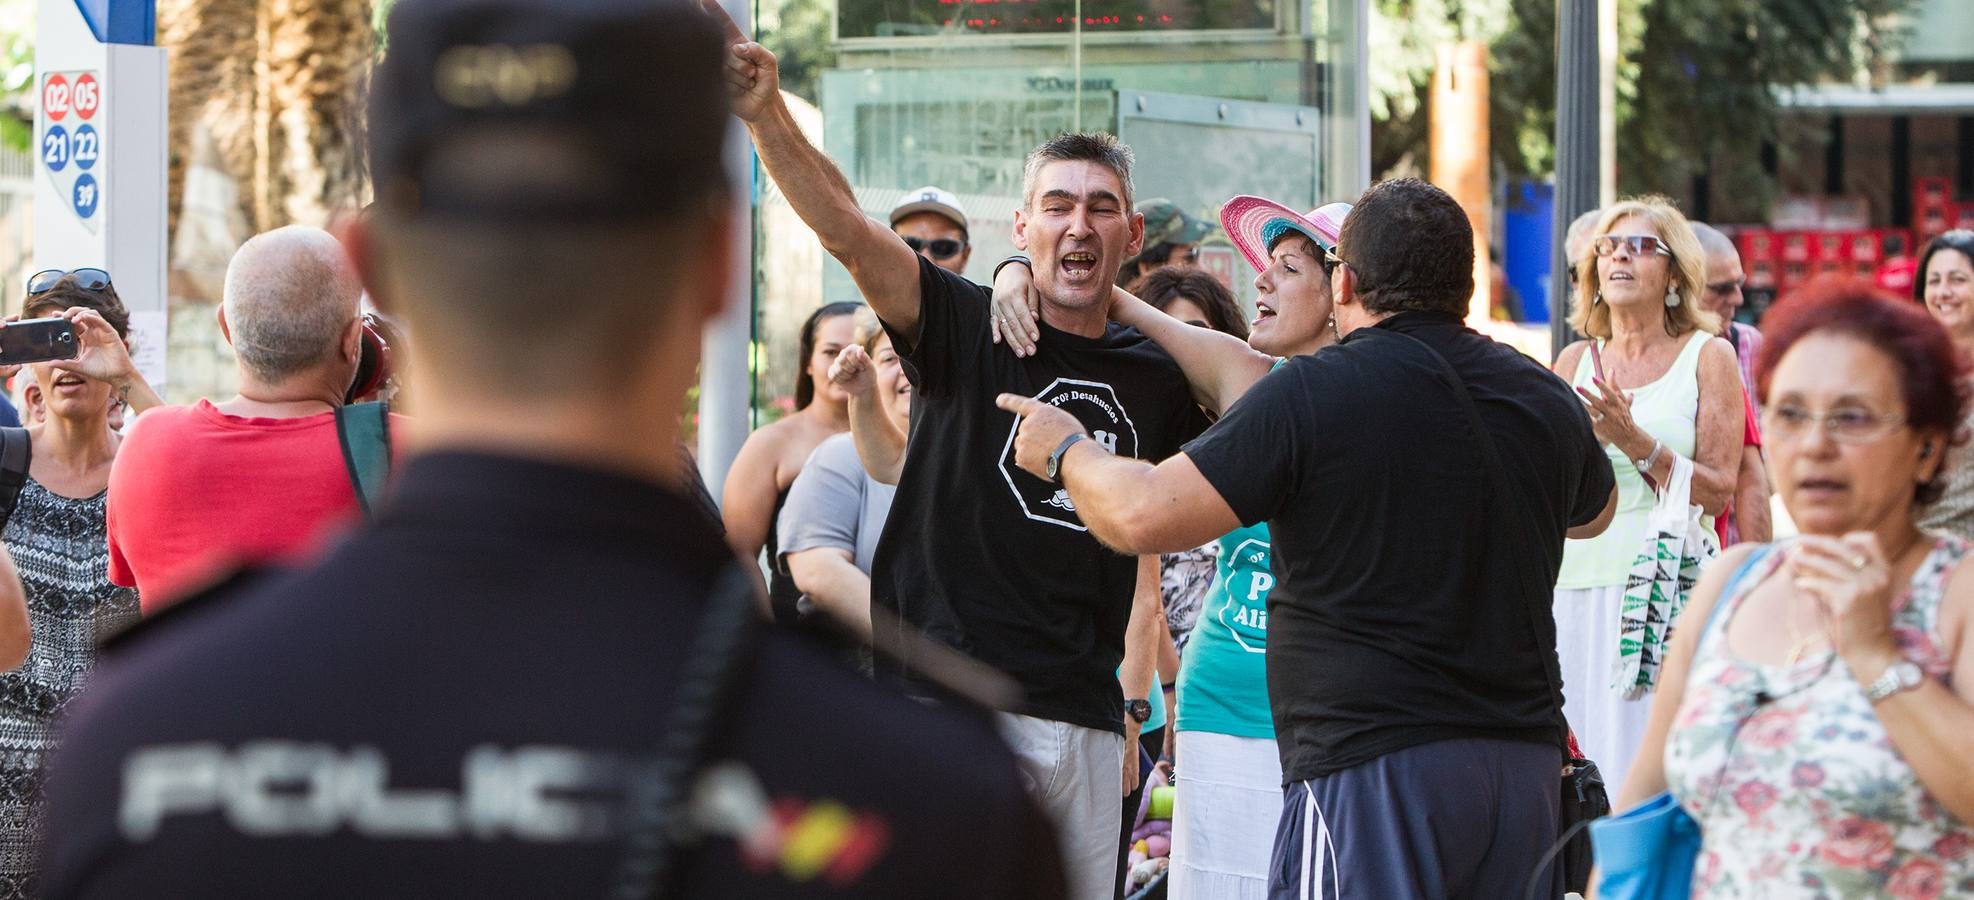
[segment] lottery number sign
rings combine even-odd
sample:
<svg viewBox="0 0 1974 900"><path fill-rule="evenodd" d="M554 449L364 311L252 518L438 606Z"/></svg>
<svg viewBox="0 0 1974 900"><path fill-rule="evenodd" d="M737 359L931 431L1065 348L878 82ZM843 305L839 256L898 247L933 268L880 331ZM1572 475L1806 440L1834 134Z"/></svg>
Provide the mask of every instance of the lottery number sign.
<svg viewBox="0 0 1974 900"><path fill-rule="evenodd" d="M45 84L42 93L42 110L51 122L60 122L71 112L72 90L69 80L61 74L50 75Z"/></svg>
<svg viewBox="0 0 1974 900"><path fill-rule="evenodd" d="M41 95L42 130L38 148L42 167L75 216L91 232L98 230L105 186L95 167L106 151L107 130L98 115L104 102L101 76L93 70L49 73L44 80Z"/></svg>
<svg viewBox="0 0 1974 900"><path fill-rule="evenodd" d="M84 73L76 80L71 97L71 105L78 119L87 120L92 119L100 105L101 97L100 84L93 73Z"/></svg>

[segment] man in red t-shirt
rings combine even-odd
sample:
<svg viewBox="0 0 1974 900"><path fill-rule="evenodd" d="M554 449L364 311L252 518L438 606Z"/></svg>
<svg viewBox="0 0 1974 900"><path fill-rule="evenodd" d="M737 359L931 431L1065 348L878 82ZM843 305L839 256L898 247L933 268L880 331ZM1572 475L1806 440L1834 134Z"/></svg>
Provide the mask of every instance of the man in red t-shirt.
<svg viewBox="0 0 1974 900"><path fill-rule="evenodd" d="M144 612L150 613L242 564L298 562L313 554L338 528L354 523L360 508L341 453L334 416L353 380L360 354L360 283L334 237L319 229L292 226L256 236L243 245L229 265L218 322L237 359L239 394L223 402L156 408L135 420L115 460L110 479L107 516L110 580L138 588Z"/></svg>

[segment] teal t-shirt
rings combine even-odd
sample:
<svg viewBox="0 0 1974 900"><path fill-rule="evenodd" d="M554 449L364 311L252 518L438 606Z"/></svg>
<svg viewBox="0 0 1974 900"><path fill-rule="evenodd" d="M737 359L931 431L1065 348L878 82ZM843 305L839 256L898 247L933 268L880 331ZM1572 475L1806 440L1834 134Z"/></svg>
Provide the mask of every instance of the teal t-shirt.
<svg viewBox="0 0 1974 900"><path fill-rule="evenodd" d="M1202 731L1239 737L1273 739L1274 733L1266 683L1267 598L1275 581L1270 566L1270 533L1265 523L1236 529L1219 539L1220 551L1215 576L1182 659L1176 691L1178 710L1175 731Z"/></svg>

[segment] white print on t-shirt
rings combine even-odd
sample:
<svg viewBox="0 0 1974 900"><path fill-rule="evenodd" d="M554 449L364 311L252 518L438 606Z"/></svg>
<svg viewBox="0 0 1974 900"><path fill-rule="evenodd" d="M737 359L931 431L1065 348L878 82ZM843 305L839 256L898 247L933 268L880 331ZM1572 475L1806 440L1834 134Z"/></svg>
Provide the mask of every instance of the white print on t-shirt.
<svg viewBox="0 0 1974 900"><path fill-rule="evenodd" d="M1032 398L1067 411L1077 418L1090 433L1094 440L1112 454L1136 458L1139 454L1138 433L1111 385L1103 383L1059 377ZM1014 442L1020 419L1011 417L1007 440L999 461L1002 476L1027 519L1087 532L1067 492L1018 468L1014 460Z"/></svg>
<svg viewBox="0 0 1974 900"><path fill-rule="evenodd" d="M1251 538L1236 546L1233 557L1236 562L1231 568L1228 581L1220 596L1221 604L1214 617L1240 647L1250 653L1266 653L1267 613L1263 602L1276 581L1270 570L1271 544L1267 541Z"/></svg>

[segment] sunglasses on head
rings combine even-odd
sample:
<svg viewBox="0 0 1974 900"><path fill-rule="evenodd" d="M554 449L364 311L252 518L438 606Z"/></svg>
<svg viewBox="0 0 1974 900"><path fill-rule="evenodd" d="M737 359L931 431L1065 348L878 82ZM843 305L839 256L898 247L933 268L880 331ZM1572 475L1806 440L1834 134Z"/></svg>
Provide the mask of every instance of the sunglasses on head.
<svg viewBox="0 0 1974 900"><path fill-rule="evenodd" d="M99 268L80 268L70 271L55 269L45 269L27 278L26 291L29 297L54 289L65 277L73 276L76 286L83 290L94 292L99 292L109 287L111 283L111 278L108 272Z"/></svg>
<svg viewBox="0 0 1974 900"><path fill-rule="evenodd" d="M947 238L936 239L929 241L904 235L903 240L913 252L925 252L935 259L948 259L960 253L965 246L963 241Z"/></svg>
<svg viewBox="0 0 1974 900"><path fill-rule="evenodd" d="M1607 257L1615 253L1619 246L1627 246L1632 256L1659 255L1673 257L1672 252L1662 239L1649 235L1625 235L1605 234L1592 239L1596 255Z"/></svg>

